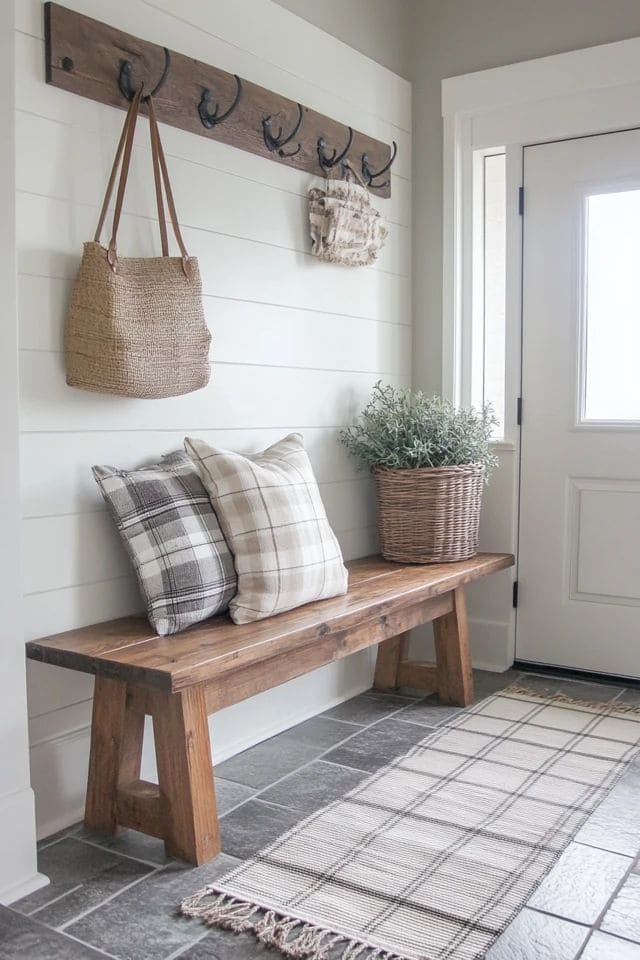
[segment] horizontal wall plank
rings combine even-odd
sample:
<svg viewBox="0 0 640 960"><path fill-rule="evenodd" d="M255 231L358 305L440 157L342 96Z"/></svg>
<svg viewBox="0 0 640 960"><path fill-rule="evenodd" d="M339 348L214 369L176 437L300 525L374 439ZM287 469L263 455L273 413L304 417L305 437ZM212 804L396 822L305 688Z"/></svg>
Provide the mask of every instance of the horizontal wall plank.
<svg viewBox="0 0 640 960"><path fill-rule="evenodd" d="M52 711L29 717L29 740L32 751L59 739L87 729L90 724L92 710L91 696L79 702L72 702L56 707ZM85 681L91 678L84 677ZM50 682L52 677L48 676Z"/></svg>
<svg viewBox="0 0 640 960"><path fill-rule="evenodd" d="M411 287L409 277L400 277L370 268L351 268L321 262L309 254L203 230L188 228L183 231L185 242L191 254L199 258L204 294L302 308L313 308L323 312L405 323L410 321ZM17 194L18 238L18 269L20 273L71 279L76 273L83 242L93 237L97 215L96 208L27 194ZM152 220L124 214L118 240L120 255L157 256L157 228Z"/></svg>
<svg viewBox="0 0 640 960"><path fill-rule="evenodd" d="M178 158L170 158L169 163L173 189L181 226L221 233L302 252L310 252L307 205L307 198L293 193L267 187L261 183ZM30 115L18 113L16 122L17 189L24 192L94 206L101 201L117 144L112 139ZM125 208L129 214L156 219L156 203L147 122L142 120L137 131ZM388 224L389 235L375 268L399 275L408 275L410 264L410 230L395 224ZM42 164L42 154L48 157L47 165ZM109 217L104 237L108 239Z"/></svg>
<svg viewBox="0 0 640 960"><path fill-rule="evenodd" d="M20 442L22 489L22 511L25 518L91 511L97 507L97 488L89 467L94 464L107 464L122 469L130 469L159 460L162 455L183 448L184 432L118 431L87 433L23 433ZM353 480L363 476L356 461L339 442L337 428L303 429L304 442L319 482ZM297 428L293 425L284 429L210 430L197 430L197 437L213 445L246 454L258 452Z"/></svg>
<svg viewBox="0 0 640 960"><path fill-rule="evenodd" d="M377 553L379 552L379 543L378 530L376 526L369 527L340 532L337 534L345 561Z"/></svg>
<svg viewBox="0 0 640 960"><path fill-rule="evenodd" d="M213 17L210 0L182 3L178 14L174 2L153 4L136 0L110 0L108 8L99 0L68 0L65 6L113 25L125 31L235 73L322 112L316 101L323 100L342 113L331 115L355 126L354 111L369 122L392 118L397 130L411 131L411 83L280 7L260 5L251 0L229 4L216 3ZM23 0L16 8L16 29L38 38L44 37L42 5L38 0ZM265 42L265 37L280 37L276 57L270 55L271 45ZM330 62L331 69L319 69ZM296 42L283 42L287 36Z"/></svg>
<svg viewBox="0 0 640 960"><path fill-rule="evenodd" d="M45 717L54 712L72 705L85 704L93 695L93 677L82 673L27 660L27 690L30 718ZM50 730L52 719L55 731L64 729L58 718L49 718Z"/></svg>
<svg viewBox="0 0 640 960"><path fill-rule="evenodd" d="M23 520L23 578L25 593L29 594L117 578L129 575L131 567L112 519L103 509L91 513Z"/></svg>
<svg viewBox="0 0 640 960"><path fill-rule="evenodd" d="M179 160L190 163L193 167L221 173L295 196L306 198L309 187L321 185L323 178L272 163L268 160L216 141L207 141L173 127L162 126L162 137L170 168L173 169L174 161ZM43 116L41 110L18 111L17 116L58 125L70 140L79 136L93 136L101 139L104 154L93 161L100 165L113 160L116 145L122 129L122 115L119 110L103 107L107 114L99 124L93 117L93 127L87 122L72 123L60 119ZM392 197L388 199L376 198L374 205L386 222L410 227L412 218L411 193L411 182L392 173ZM66 168L61 171L65 176L61 178L64 186ZM47 178L49 172L45 169L43 179ZM65 162L73 164L73 156ZM146 139L144 122L141 128ZM195 177L199 177L199 171L194 170ZM101 185L101 191L106 183L106 178Z"/></svg>
<svg viewBox="0 0 640 960"><path fill-rule="evenodd" d="M24 597L25 637L28 640L90 624L120 617L142 613L144 608L134 577L128 574L121 578L89 584L82 584L38 594L32 594ZM35 702L31 705L32 712L39 712L39 704ZM71 695L72 700L76 695L75 687ZM61 676L60 670L56 670L56 678ZM65 675L71 672L64 671Z"/></svg>
<svg viewBox="0 0 640 960"><path fill-rule="evenodd" d="M22 430L26 432L117 430L163 430L192 432L219 427L250 428L288 426L294 418L303 427L333 427L351 422L367 400L378 376L371 374L214 364L211 381L204 390L171 399L138 400L83 391L66 386L62 354L22 352L21 359ZM385 377L389 383L407 384L409 378Z"/></svg>
<svg viewBox="0 0 640 960"><path fill-rule="evenodd" d="M130 575L132 568L112 519L105 509L104 503L96 484L94 511L54 516L32 517L23 521L24 556L23 565L23 579L26 594L57 590L81 584L88 584ZM374 523L374 508L371 482L367 477L360 480L332 482L320 485L320 490L330 523L336 532L364 528Z"/></svg>
<svg viewBox="0 0 640 960"><path fill-rule="evenodd" d="M212 356L214 362L371 372L383 374L406 374L410 370L412 333L410 326L376 321L355 317L344 317L313 311L208 296L204 298L205 315L213 337ZM20 327L20 345L22 349L61 352L64 346L64 319L73 281L21 275L18 284Z"/></svg>

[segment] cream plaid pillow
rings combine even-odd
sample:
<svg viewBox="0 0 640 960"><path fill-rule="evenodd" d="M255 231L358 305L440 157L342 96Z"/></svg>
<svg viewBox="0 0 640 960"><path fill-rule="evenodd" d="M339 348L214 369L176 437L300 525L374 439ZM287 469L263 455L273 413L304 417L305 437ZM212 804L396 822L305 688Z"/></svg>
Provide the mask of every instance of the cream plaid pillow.
<svg viewBox="0 0 640 960"><path fill-rule="evenodd" d="M255 456L245 456L211 447L203 441L187 438L184 446L192 458L211 499L221 527L234 558L238 581L238 592L228 608L235 623L248 623L318 600L346 593L348 577L337 540L328 522L317 484L300 434L292 434Z"/></svg>

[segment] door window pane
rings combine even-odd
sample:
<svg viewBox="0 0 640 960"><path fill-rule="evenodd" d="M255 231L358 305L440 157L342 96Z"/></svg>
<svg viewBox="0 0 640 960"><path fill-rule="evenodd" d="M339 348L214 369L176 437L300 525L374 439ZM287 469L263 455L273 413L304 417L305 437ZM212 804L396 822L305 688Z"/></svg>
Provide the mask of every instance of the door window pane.
<svg viewBox="0 0 640 960"><path fill-rule="evenodd" d="M589 420L640 421L640 190L591 195L587 201L586 269L586 339L585 362L584 419Z"/></svg>

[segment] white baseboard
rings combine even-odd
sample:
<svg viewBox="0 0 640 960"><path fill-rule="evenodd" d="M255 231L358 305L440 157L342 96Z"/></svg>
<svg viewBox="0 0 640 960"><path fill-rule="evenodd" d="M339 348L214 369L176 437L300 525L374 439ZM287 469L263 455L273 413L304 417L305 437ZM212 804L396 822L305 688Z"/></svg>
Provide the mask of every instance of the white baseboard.
<svg viewBox="0 0 640 960"><path fill-rule="evenodd" d="M367 650L354 656L316 671L215 714L210 719L211 738L215 765L359 694L371 686L375 651ZM69 729L69 720L76 715L70 707L39 718L42 728L50 727L47 734L31 744L31 779L36 798L37 838L42 839L81 820L83 815L91 727L86 724ZM153 745L146 736L142 774L145 779L156 781Z"/></svg>
<svg viewBox="0 0 640 960"><path fill-rule="evenodd" d="M43 874L37 872L25 880L7 888L0 892L0 903L7 906L50 884L50 879Z"/></svg>
<svg viewBox="0 0 640 960"><path fill-rule="evenodd" d="M47 884L49 879L37 872L36 852L34 830L34 799L32 790L28 787L0 798L0 849L2 853L0 860L0 903L7 905Z"/></svg>
<svg viewBox="0 0 640 960"><path fill-rule="evenodd" d="M501 622L470 618L469 623L469 629L472 640L473 667L494 672L502 672L513 665L514 657L514 637L512 624Z"/></svg>

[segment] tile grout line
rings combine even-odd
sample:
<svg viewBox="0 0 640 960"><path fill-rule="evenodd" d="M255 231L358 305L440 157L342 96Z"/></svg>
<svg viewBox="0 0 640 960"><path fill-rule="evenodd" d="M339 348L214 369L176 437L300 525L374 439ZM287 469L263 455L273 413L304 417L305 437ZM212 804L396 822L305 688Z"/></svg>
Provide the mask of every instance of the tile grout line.
<svg viewBox="0 0 640 960"><path fill-rule="evenodd" d="M403 706L393 710L384 716L376 719L367 724L359 725L360 729L343 740L335 743L320 754L267 785L259 789L250 797L242 801L226 811L221 817L221 819L228 814L236 810L249 800L260 799L262 794L273 787L278 785L294 774L304 770L316 761L321 760L343 768L360 772L364 772L370 775L371 771L363 770L357 767L351 767L345 764L336 763L335 761L325 760L326 756L335 749L342 746L354 737L363 732L391 718L398 719L402 722L416 727L420 727L426 731L433 731L437 725L433 725L429 727L409 721L401 720L398 715L412 706L434 695L433 691L426 692L425 696L413 698L414 697L404 697L408 702ZM399 694L392 693L388 694L370 688L357 696L366 696L371 694L371 692L383 697L390 696L403 696ZM226 779L230 782L253 789L252 785L243 783L241 781L233 780L230 776L225 777L222 773L222 779ZM338 720L338 718L329 717L322 713L309 719L314 719L319 718L331 720ZM338 722L349 723L353 723L353 721L344 721L342 720ZM429 734L425 731L425 737ZM270 802L264 800L260 802ZM269 741L263 741L264 744ZM241 756L241 753L235 756ZM252 746L249 750L254 749ZM293 808L284 808L287 809L295 809ZM485 700L485 697L480 698ZM279 736L279 733L274 736ZM260 744L255 745L260 747Z"/></svg>
<svg viewBox="0 0 640 960"><path fill-rule="evenodd" d="M177 958L181 957L208 937L212 928L205 927L204 932L200 935L196 939L181 947L166 957L162 958L162 960L177 960ZM213 954L210 960L218 960Z"/></svg>
<svg viewBox="0 0 640 960"><path fill-rule="evenodd" d="M593 925L586 921L581 921L558 914L554 913L550 910L533 906L526 902L521 909L521 911L526 909L536 913L574 925L585 929L591 931L593 930Z"/></svg>
<svg viewBox="0 0 640 960"><path fill-rule="evenodd" d="M89 915L98 909L104 906L122 893L128 890L165 869L163 866L158 866L130 883L125 885L118 890L111 894L99 903L75 916L54 929L56 929L60 932L66 932L68 927Z"/></svg>
<svg viewBox="0 0 640 960"><path fill-rule="evenodd" d="M365 731L370 729L380 723L392 717L406 708L407 707L402 707L366 725L361 725L358 730L342 740L337 742L329 747L321 753L283 775L283 776L259 789L256 792L252 797L248 798L227 811L221 818L221 819L229 813L241 806L249 800L260 798L260 795L269 789L281 783L290 776L304 770L317 760L321 760L325 758L325 756L335 749L342 746L352 739ZM235 781L230 777L226 777L222 774L222 778L234 783L252 788L250 784L246 784L239 781ZM360 770L360 768L349 767L345 764L334 764L349 769ZM322 714L317 715L317 717L330 720L334 720L334 718L326 717ZM348 723L351 721L337 721L344 723ZM263 741L265 744L269 740ZM240 756L243 754L239 754L236 756ZM333 761L325 761L329 763ZM255 745L260 747L260 744ZM309 719L316 719L315 717ZM249 748L250 750L255 748ZM361 696L361 694L356 696Z"/></svg>
<svg viewBox="0 0 640 960"><path fill-rule="evenodd" d="M42 904L31 911L23 914L25 916L33 917L39 919L36 915L39 912L58 902L81 888L83 884L79 883L50 900ZM19 913L23 911L15 911Z"/></svg>
<svg viewBox="0 0 640 960"><path fill-rule="evenodd" d="M611 931L601 931L601 924L613 903L633 872L637 861L637 858L630 858L630 864L623 877L619 880L604 907L593 924L593 929L606 933ZM639 943L633 940L629 942ZM615 936L617 934L611 934Z"/></svg>
<svg viewBox="0 0 640 960"><path fill-rule="evenodd" d="M168 859L167 863L161 864L155 861L145 860L123 852L116 850L85 837L76 836L72 836L67 839L72 839L92 847L111 854L115 856L151 867L155 870L165 866L170 862Z"/></svg>

